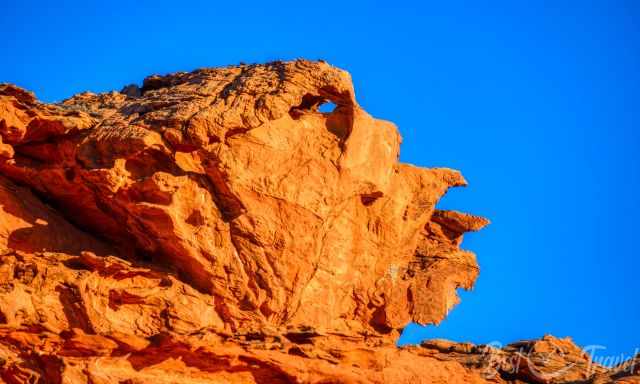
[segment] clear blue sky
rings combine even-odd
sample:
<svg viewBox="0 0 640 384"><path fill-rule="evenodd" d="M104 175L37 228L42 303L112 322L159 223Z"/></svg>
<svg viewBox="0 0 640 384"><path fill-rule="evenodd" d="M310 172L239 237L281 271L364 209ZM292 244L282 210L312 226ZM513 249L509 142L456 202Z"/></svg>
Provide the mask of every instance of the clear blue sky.
<svg viewBox="0 0 640 384"><path fill-rule="evenodd" d="M1 6L0 79L29 88L45 101L60 100L82 90L107 91L142 80L145 75L211 66L302 57L325 60L352 72L359 102L373 115L396 122L404 138L401 160L423 166L446 166L462 170L471 186L450 192L440 207L470 211L492 219L492 226L465 239L464 245L477 253L482 269L475 291L462 294L463 302L440 327L410 327L401 341L412 343L431 336L478 342L507 342L552 333L559 336L571 335L580 345L601 344L609 354L630 353L640 345L639 254L637 244L640 209L640 7L635 1L464 1L360 3L323 1L269 2L184 2L53 2L7 1Z"/></svg>

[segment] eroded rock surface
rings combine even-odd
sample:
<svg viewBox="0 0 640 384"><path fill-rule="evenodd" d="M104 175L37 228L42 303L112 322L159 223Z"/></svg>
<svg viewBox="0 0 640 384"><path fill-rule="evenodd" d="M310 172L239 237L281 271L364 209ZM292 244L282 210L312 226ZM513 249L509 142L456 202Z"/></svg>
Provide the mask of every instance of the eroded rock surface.
<svg viewBox="0 0 640 384"><path fill-rule="evenodd" d="M435 208L439 199L450 188L467 184L457 170L420 168L398 162L400 138L393 124L373 118L358 106L349 74L322 62L299 61L246 65L148 77L140 88L134 85L106 94L83 93L57 104L41 104L32 93L11 85L0 85L0 376L6 383L383 383L497 382L512 380L536 382L530 372L509 374L483 362L488 350L476 347L465 354L446 353L432 345L397 349L393 344L406 323L438 324L458 302L456 288L471 289L479 271L474 254L459 248L464 232L480 230L488 222L480 217ZM319 112L318 106L329 101L337 107L330 113ZM592 378L571 374L565 382ZM492 357L517 353L506 348ZM600 368L593 374L606 375L610 372Z"/></svg>

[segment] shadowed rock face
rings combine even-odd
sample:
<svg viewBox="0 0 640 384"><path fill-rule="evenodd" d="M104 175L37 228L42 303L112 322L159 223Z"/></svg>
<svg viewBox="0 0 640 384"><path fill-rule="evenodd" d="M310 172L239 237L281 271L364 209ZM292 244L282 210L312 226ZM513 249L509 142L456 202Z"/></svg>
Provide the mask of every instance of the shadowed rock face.
<svg viewBox="0 0 640 384"><path fill-rule="evenodd" d="M398 162L400 138L393 124L372 118L357 105L349 74L322 62L297 61L210 69L145 78L142 88L131 86L106 94L83 93L57 104L42 104L30 93L12 85L0 85L0 290L0 377L7 382L99 383L116 382L192 383L393 382L484 382L485 378L470 365L426 347L394 348L397 333L410 321L437 325L457 302L456 288L471 289L479 271L474 254L459 249L463 233L481 229L488 221L466 214L434 208L448 188L467 184L457 170L420 168ZM319 112L318 107L327 101L337 105L331 113ZM511 379L500 372L495 380Z"/></svg>

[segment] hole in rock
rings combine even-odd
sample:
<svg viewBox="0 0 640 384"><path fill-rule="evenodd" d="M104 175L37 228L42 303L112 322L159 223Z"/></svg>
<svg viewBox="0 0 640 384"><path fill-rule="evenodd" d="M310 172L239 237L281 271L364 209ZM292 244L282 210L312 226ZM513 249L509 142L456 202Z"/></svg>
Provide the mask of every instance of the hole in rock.
<svg viewBox="0 0 640 384"><path fill-rule="evenodd" d="M265 339L265 335L261 333L257 332L251 332L244 335L244 340L249 341L264 341Z"/></svg>
<svg viewBox="0 0 640 384"><path fill-rule="evenodd" d="M73 181L75 178L75 174L76 176L75 170L72 168L65 168L64 173L65 177L67 181Z"/></svg>
<svg viewBox="0 0 640 384"><path fill-rule="evenodd" d="M387 323L387 319L385 311L386 310L382 307L376 309L373 313L369 323L376 331L382 334L388 334L393 331L393 328L389 327Z"/></svg>
<svg viewBox="0 0 640 384"><path fill-rule="evenodd" d="M300 105L295 109L311 111L316 111L319 105L325 102L325 99L321 96L314 95L310 94L303 95L303 97Z"/></svg>
<svg viewBox="0 0 640 384"><path fill-rule="evenodd" d="M320 104L318 108L318 111L324 113L332 113L335 109L337 107L336 104L330 101L328 101Z"/></svg>
<svg viewBox="0 0 640 384"><path fill-rule="evenodd" d="M308 357L300 347L295 346L293 347L292 347L288 350L288 354L298 356L304 357Z"/></svg>
<svg viewBox="0 0 640 384"><path fill-rule="evenodd" d="M368 206L372 205L376 200L383 196L383 192L378 191L367 194L363 194L359 197L361 197L361 201L363 205Z"/></svg>
<svg viewBox="0 0 640 384"><path fill-rule="evenodd" d="M305 113L310 112L319 112L327 114L333 113L338 106L332 101L322 96L309 94L306 94L302 99L301 103L297 106L292 107L290 110L290 114L295 120Z"/></svg>
<svg viewBox="0 0 640 384"><path fill-rule="evenodd" d="M314 332L288 332L284 334L287 339L293 343L298 344L312 344L314 336L315 337L319 335Z"/></svg>

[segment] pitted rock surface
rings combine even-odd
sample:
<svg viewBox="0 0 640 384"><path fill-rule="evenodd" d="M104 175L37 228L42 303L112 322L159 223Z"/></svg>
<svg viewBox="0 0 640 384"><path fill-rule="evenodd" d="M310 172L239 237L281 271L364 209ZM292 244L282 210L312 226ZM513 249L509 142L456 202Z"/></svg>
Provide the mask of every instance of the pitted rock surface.
<svg viewBox="0 0 640 384"><path fill-rule="evenodd" d="M402 328L411 321L437 325L458 302L456 288L472 289L479 270L474 253L460 249L463 233L479 230L489 222L481 217L435 208L449 188L467 185L459 172L444 168L421 168L398 162L400 137L394 124L371 117L358 105L349 74L324 62L296 61L206 69L146 78L141 87L129 84L120 91L102 94L82 93L56 104L40 103L33 94L11 84L0 85L0 378L8 383L421 383L554 380L530 370L513 372L483 363L487 350L476 346L461 355L430 346L399 348L393 346ZM610 372L600 367L591 374L565 376L573 381L605 377ZM336 105L332 112L319 112L319 106L327 101ZM507 348L493 357L520 353Z"/></svg>

